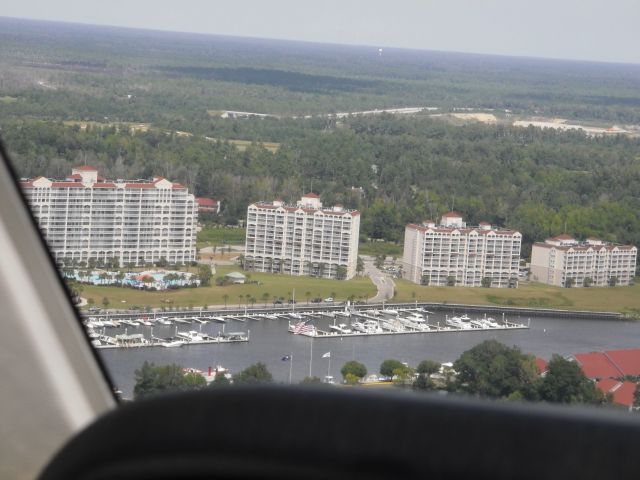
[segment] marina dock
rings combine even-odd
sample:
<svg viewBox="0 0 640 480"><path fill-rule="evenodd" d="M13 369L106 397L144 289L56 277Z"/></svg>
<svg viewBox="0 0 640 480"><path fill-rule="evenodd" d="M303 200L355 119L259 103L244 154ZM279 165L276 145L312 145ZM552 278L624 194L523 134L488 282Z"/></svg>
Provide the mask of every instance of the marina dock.
<svg viewBox="0 0 640 480"><path fill-rule="evenodd" d="M360 337L365 336L399 335L453 332L473 332L503 330L521 330L530 328L530 318L526 324L507 320L504 315L499 320L487 316L472 318L466 315L458 316L445 316L444 321L434 321L429 319L430 312L420 307L416 308L356 310L347 309L343 312L335 312L334 322L327 331L312 325L309 319L305 320L303 312L298 322L294 323L289 322L288 332L312 338Z"/></svg>
<svg viewBox="0 0 640 480"><path fill-rule="evenodd" d="M84 323L95 347L103 349L124 348L159 347L171 348L192 345L220 344L246 342L250 341L250 331L225 332L228 321L241 328L253 322L274 321L286 321L288 332L311 338L361 337L370 336L492 331L497 330L520 330L530 328L530 319L525 323L507 319L504 311L497 319L479 312L479 317L471 318L466 313L461 315L437 314L418 304L365 305L343 305L278 308L262 308L224 311L203 309L196 311L103 314L85 317ZM206 324L215 324L222 326L219 332L203 331ZM117 330L112 334L106 332L113 329Z"/></svg>

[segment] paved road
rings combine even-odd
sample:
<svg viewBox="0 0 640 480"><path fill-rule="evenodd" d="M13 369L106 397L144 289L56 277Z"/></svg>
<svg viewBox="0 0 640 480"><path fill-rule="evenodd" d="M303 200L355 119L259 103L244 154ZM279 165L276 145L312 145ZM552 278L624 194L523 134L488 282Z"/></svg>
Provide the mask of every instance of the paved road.
<svg viewBox="0 0 640 480"><path fill-rule="evenodd" d="M217 265L235 265L237 256L232 257L228 260L214 259L213 262ZM213 245L208 247L204 247L199 250L199 254L208 254L213 255ZM244 246L231 246L231 251L238 254L238 256L244 252ZM211 259L200 259L197 263L206 264L210 264L212 263ZM217 252L221 251L221 247L218 247ZM226 252L226 245L225 250Z"/></svg>
<svg viewBox="0 0 640 480"><path fill-rule="evenodd" d="M377 295L367 300L371 302L381 302L393 298L394 294L395 284L392 277L376 268L374 264L374 257L370 256L362 256L365 267L364 274L370 277L377 289ZM236 265L235 257L229 260L214 260L213 262L209 259L199 261L199 263L205 264L209 264L213 263L217 265ZM205 247L200 249L200 253L213 254L213 247ZM240 253L244 251L244 246L232 246L232 250Z"/></svg>
<svg viewBox="0 0 640 480"><path fill-rule="evenodd" d="M366 275L370 277L372 281L378 289L377 295L369 299L369 302L381 302L393 298L395 286L395 284L392 277L376 268L374 264L374 257L368 256L362 256L364 263L364 270Z"/></svg>

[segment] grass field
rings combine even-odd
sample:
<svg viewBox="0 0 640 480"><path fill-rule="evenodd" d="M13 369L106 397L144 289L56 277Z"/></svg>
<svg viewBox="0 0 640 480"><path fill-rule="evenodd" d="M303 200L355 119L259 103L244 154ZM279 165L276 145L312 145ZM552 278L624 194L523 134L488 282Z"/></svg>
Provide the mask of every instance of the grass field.
<svg viewBox="0 0 640 480"><path fill-rule="evenodd" d="M206 226L197 234L197 248L201 248L205 246L211 246L215 245L220 246L229 244L234 245L243 245L245 241L245 228L214 227Z"/></svg>
<svg viewBox="0 0 640 480"><path fill-rule="evenodd" d="M498 289L451 287L427 287L418 285L405 280L396 280L396 294L394 301L427 301L466 304L510 306L540 308L552 308L572 310L607 311L640 314L640 284L628 287L600 288L561 288L536 283L522 284L516 289Z"/></svg>
<svg viewBox="0 0 640 480"><path fill-rule="evenodd" d="M1 97L0 98L0 103L4 103L7 104L16 102L18 100L16 97L8 96L3 96Z"/></svg>
<svg viewBox="0 0 640 480"><path fill-rule="evenodd" d="M250 273L250 280L257 280L260 284L232 285L221 287L216 286L157 292L142 291L128 288L93 286L85 285L81 295L87 299L92 298L96 306L102 307L103 298L109 298L109 309L127 309L133 306L170 307L200 307L206 305L225 305L224 295L228 295L227 302L230 307L247 304L246 294L256 299L256 305L264 305L263 295L268 294L267 304L271 304L274 297L283 298L286 304L294 287L296 300L300 304L306 304L308 291L311 298L318 297L325 298L332 296L337 300L344 300L353 294L357 298L374 296L377 290L368 278L362 277L347 281L330 280L307 277L294 277L283 275L256 273ZM214 279L232 271L238 271L234 266L222 266L217 269Z"/></svg>
<svg viewBox="0 0 640 480"><path fill-rule="evenodd" d="M124 127L131 132L138 131L144 132L148 131L152 126L148 123L119 122L108 122L108 123L92 121L77 121L72 120L68 121L64 121L63 123L68 126L78 126L81 130L85 130L87 127L96 128L106 128L115 127L119 128Z"/></svg>
<svg viewBox="0 0 640 480"><path fill-rule="evenodd" d="M224 140L235 146L238 150L242 152L246 150L253 143L253 141L234 139L219 139L224 142ZM274 153L280 148L280 144L275 142L269 142L255 141L256 144L263 147L268 150ZM207 140L215 141L219 140L216 138L207 137L206 136Z"/></svg>
<svg viewBox="0 0 640 480"><path fill-rule="evenodd" d="M358 253L360 255L376 256L381 255L389 256L390 257L395 256L399 258L402 257L403 251L403 246L392 242L381 241L379 242L365 242L359 244Z"/></svg>

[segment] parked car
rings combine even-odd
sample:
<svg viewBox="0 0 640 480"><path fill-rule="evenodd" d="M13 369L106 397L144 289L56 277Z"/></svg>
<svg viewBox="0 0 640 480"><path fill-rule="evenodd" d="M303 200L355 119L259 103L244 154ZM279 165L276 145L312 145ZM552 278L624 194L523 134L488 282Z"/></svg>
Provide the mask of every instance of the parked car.
<svg viewBox="0 0 640 480"><path fill-rule="evenodd" d="M334 301L333 297L329 297L325 299L324 298L324 302L329 303L333 303Z"/></svg>

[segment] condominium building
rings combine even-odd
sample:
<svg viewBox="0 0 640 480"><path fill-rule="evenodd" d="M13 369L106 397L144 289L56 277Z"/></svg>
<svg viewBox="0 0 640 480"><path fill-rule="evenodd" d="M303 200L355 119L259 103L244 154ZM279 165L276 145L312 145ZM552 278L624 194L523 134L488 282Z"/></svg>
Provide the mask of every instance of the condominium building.
<svg viewBox="0 0 640 480"><path fill-rule="evenodd" d="M517 287L522 235L517 231L495 228L490 223L482 222L476 227L467 227L461 215L456 212L449 212L442 216L440 226L429 220L420 225L410 224L406 226L403 259L403 277L416 283L441 286L452 285L475 287L485 286L498 287Z"/></svg>
<svg viewBox="0 0 640 480"><path fill-rule="evenodd" d="M359 235L360 213L354 210L346 210L340 205L324 208L317 194L307 193L294 205L286 205L281 199L270 203L260 202L249 205L247 215L245 269L263 272L277 272L295 275L309 275L330 278L352 278L356 271Z"/></svg>
<svg viewBox="0 0 640 480"><path fill-rule="evenodd" d="M21 185L34 214L57 262L68 264L86 264L92 260L98 263L116 259L120 265L154 263L162 259L172 263L186 263L196 260L195 242L196 238L197 206L194 197L184 186L159 177L150 181L130 180L105 181L94 167L83 166L72 169L72 174L63 181L52 180L42 177L22 181Z"/></svg>
<svg viewBox="0 0 640 480"><path fill-rule="evenodd" d="M540 243L535 243L532 248L531 269L531 279L540 282L551 285L576 287L589 286L630 285L635 275L637 256L637 247L629 245L621 245L605 242L596 238L591 238L581 242L566 234L562 234Z"/></svg>

